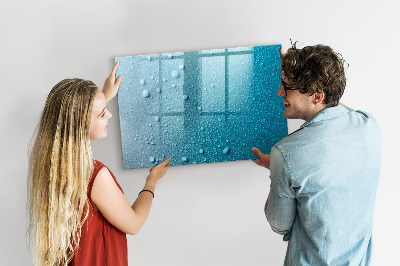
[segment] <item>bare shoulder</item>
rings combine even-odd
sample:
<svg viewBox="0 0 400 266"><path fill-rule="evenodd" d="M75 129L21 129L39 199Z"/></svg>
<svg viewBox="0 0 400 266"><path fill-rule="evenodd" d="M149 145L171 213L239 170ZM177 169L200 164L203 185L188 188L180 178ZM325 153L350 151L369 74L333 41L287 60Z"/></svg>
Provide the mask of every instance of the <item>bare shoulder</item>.
<svg viewBox="0 0 400 266"><path fill-rule="evenodd" d="M119 189L116 184L110 172L107 167L103 167L98 173L93 183L93 186L91 194L92 198L95 203L99 201L100 199L104 199L110 193L115 192L119 192Z"/></svg>
<svg viewBox="0 0 400 266"><path fill-rule="evenodd" d="M123 232L128 233L136 232L136 227L132 225L132 221L135 221L136 214L134 212L125 196L118 186L110 172L107 167L103 167L98 173L94 181L92 190L91 195L93 202L98 209L107 221Z"/></svg>
<svg viewBox="0 0 400 266"><path fill-rule="evenodd" d="M100 171L98 173L94 182L98 181L96 180L100 180L104 181L109 179L113 180L113 179L110 172L107 167L103 166L105 167L102 167Z"/></svg>

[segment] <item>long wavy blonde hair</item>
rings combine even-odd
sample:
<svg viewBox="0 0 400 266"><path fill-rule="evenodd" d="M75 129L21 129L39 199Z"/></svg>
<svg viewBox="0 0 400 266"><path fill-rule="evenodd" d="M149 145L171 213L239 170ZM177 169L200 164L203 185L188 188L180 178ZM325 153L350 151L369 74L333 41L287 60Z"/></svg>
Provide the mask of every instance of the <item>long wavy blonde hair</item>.
<svg viewBox="0 0 400 266"><path fill-rule="evenodd" d="M28 231L32 239L34 250L34 265L67 265L72 258L80 240L81 228L87 217L88 213L87 187L93 171L93 164L90 143L90 128L93 103L97 88L93 82L80 79L64 79L53 87L47 98L35 136L35 140L30 155L28 179L28 206L30 222Z"/></svg>

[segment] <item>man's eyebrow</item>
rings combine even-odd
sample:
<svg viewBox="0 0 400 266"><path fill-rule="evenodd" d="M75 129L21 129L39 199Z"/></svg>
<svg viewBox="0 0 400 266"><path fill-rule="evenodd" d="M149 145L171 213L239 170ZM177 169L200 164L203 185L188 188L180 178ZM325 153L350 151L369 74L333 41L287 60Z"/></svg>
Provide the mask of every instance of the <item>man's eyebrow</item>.
<svg viewBox="0 0 400 266"><path fill-rule="evenodd" d="M287 88L288 86L288 84L281 79L281 83L285 85Z"/></svg>

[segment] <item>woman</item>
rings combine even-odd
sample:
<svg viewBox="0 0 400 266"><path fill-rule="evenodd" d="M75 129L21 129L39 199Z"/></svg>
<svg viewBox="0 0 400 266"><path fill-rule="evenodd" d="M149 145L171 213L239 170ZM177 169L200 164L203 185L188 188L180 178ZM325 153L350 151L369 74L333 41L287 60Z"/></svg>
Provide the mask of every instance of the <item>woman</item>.
<svg viewBox="0 0 400 266"><path fill-rule="evenodd" d="M136 234L141 228L149 213L157 181L164 175L168 168L169 158L150 170L144 187L131 207L113 174L106 166L92 158L90 142L107 136L107 122L113 116L106 108L106 103L115 96L123 76L115 77L118 66L118 61L104 84L103 92L99 90L93 82L80 79L66 79L58 83L49 94L38 127L34 144L30 156L28 183L28 201L30 220L29 232L31 233L35 252L34 257L35 265L128 265L126 234Z"/></svg>

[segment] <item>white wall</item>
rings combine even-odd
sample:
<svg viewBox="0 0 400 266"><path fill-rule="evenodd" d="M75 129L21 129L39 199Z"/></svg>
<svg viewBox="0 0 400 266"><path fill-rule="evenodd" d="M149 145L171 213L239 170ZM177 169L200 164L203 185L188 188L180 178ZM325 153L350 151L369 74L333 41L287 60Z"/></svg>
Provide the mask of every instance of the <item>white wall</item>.
<svg viewBox="0 0 400 266"><path fill-rule="evenodd" d="M375 265L396 265L400 236L398 228L400 197L398 163L400 146L398 134L399 94L399 21L396 1L317 1L208 0L198 1L179 0L113 1L27 1L0 1L0 55L1 99L0 108L1 174L0 265L31 265L31 255L26 243L26 194L27 148L49 90L60 80L69 77L79 77L92 80L101 87L113 64L113 56L119 56L282 43L286 50L290 44L289 37L305 45L326 44L342 54L349 63L348 84L342 102L356 109L362 109L375 115L381 125L383 133L383 156L381 178L378 190L375 215ZM263 209L269 188L269 173L248 161L217 163L171 167L157 189L153 207L148 221L138 236L128 236L129 263L135 265L282 265L286 247L280 236L271 231L263 213ZM108 107L115 116L109 123L109 138L92 143L95 157L107 164L117 177L129 200L133 202L144 182L148 169L122 170L121 150L117 102L115 98ZM299 126L298 121L290 124L291 130Z"/></svg>

